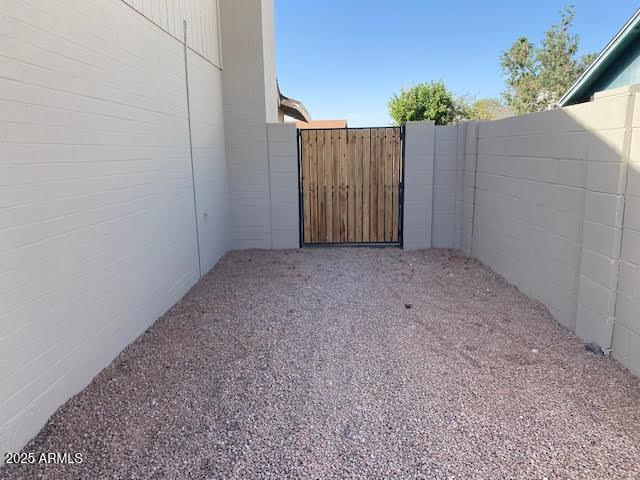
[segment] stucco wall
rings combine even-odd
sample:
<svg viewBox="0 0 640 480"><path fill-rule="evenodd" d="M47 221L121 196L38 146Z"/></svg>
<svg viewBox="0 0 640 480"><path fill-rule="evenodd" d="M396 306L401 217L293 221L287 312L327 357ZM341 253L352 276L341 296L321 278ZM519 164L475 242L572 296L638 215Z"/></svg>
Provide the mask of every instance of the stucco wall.
<svg viewBox="0 0 640 480"><path fill-rule="evenodd" d="M75 2L29 2L10 0L0 3L0 89L2 96L0 111L0 230L0 451L15 451L34 435L58 406L82 388L128 344L179 299L199 278L187 116L184 52L182 43L122 2L107 0ZM211 63L192 51L189 55L189 69L196 190L203 272L228 249L225 182L226 170L222 123L221 72ZM171 25L181 25L182 18L169 18Z"/></svg>

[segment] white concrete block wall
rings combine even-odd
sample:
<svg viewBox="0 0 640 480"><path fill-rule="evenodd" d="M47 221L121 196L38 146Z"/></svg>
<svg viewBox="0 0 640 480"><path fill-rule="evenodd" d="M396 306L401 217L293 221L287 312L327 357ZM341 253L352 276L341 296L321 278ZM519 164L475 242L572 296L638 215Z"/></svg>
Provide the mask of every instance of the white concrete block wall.
<svg viewBox="0 0 640 480"><path fill-rule="evenodd" d="M455 203L455 226L453 248L460 249L462 248L463 231L464 189L465 144L466 142L466 136L467 122L462 122L457 125L456 163L456 180Z"/></svg>
<svg viewBox="0 0 640 480"><path fill-rule="evenodd" d="M476 174L477 154L478 132L478 122L468 122L464 128L464 143L462 146L462 153L464 161L463 172L463 205L462 212L456 212L461 218L457 220L461 223L462 230L460 247L466 255L472 255L472 241L474 226L475 200Z"/></svg>
<svg viewBox="0 0 640 480"><path fill-rule="evenodd" d="M267 134L266 125L268 114L266 107L267 93L265 89L266 72L263 58L264 38L262 33L264 0L220 0L223 62L223 96L227 161L229 174L231 228L232 244L234 249L255 248L270 248L272 242L271 235L270 180L268 168Z"/></svg>
<svg viewBox="0 0 640 480"><path fill-rule="evenodd" d="M273 0L262 0L261 4L262 20L262 40L264 79L265 103L266 122L271 123L275 123L280 121L279 114L279 95L277 83L276 71L274 19L273 4Z"/></svg>
<svg viewBox="0 0 640 480"><path fill-rule="evenodd" d="M40 2L8 0L0 2L0 166L0 286L0 451L17 451L68 397L81 389L127 345L169 308L199 279L188 128L183 45L122 2L107 0ZM225 169L222 121L221 72L209 62L194 53L189 59L194 156L203 269L208 269L227 248Z"/></svg>
<svg viewBox="0 0 640 480"><path fill-rule="evenodd" d="M584 209L584 191L586 164L586 150L581 127L570 117L545 112L501 121L480 123L478 136L473 254L527 294L544 302L559 322L570 328L574 328L581 247L581 227ZM551 130L541 116L553 116L555 128Z"/></svg>
<svg viewBox="0 0 640 480"><path fill-rule="evenodd" d="M490 122L471 122L450 126L407 125L406 153L405 248L460 248L469 255L475 256L526 294L543 302L557 320L587 342L594 342L638 374L640 369L640 99L635 86L597 94L594 101L566 108Z"/></svg>
<svg viewBox="0 0 640 480"><path fill-rule="evenodd" d="M435 175L433 191L432 244L434 248L455 248L456 228L457 223L456 214L456 199L458 176L457 170L458 162L457 148L458 144L458 125L450 125L446 126L435 126Z"/></svg>
<svg viewBox="0 0 640 480"><path fill-rule="evenodd" d="M581 271L579 283L578 308L576 326L576 334L587 341L596 343L607 353L611 352L617 293L617 279L622 237L622 229L626 184L623 180L626 176L629 148L632 132L631 123L635 93L632 89L611 92L592 103L591 111L582 110L578 117L610 114L608 129L589 130L588 154L582 246Z"/></svg>
<svg viewBox="0 0 640 480"><path fill-rule="evenodd" d="M222 102L222 72L205 59L189 50L187 54L189 62L188 67L193 156L200 251L202 270L203 274L210 270L231 246L230 223L230 208L227 166L225 152L224 120Z"/></svg>
<svg viewBox="0 0 640 480"><path fill-rule="evenodd" d="M621 241L621 254L617 284L617 292L615 312L615 320L613 336L613 356L635 373L640 376L640 96L636 91L629 143L628 167L626 181L626 198L624 212L624 220ZM618 185L619 174L609 175L611 185ZM610 271L607 264L602 267L603 272Z"/></svg>
<svg viewBox="0 0 640 480"><path fill-rule="evenodd" d="M625 143L630 141L631 131L627 127L632 109L633 93L628 90L601 97L596 101L563 109L479 124L475 193L467 187L465 198L474 199L466 210L475 210L475 222L466 225L474 230L472 253L528 295L542 301L560 323L573 330L586 341L593 341L606 351L610 350L616 302L617 275L622 229L626 164ZM469 160L465 172L466 184L471 185L474 175L472 146L467 141L465 154Z"/></svg>
<svg viewBox="0 0 640 480"><path fill-rule="evenodd" d="M471 122L450 126L407 125L406 152L405 248L458 248L476 257L526 294L543 302L557 320L587 342L593 342L614 356L636 373L640 372L640 159L640 102L636 87L628 87L596 95L595 101L566 108L490 122Z"/></svg>
<svg viewBox="0 0 640 480"><path fill-rule="evenodd" d="M159 27L178 40L183 41L184 36L183 27L183 21L187 21L187 45L193 51L219 67L221 66L221 53L219 37L219 0L122 0Z"/></svg>
<svg viewBox="0 0 640 480"><path fill-rule="evenodd" d="M299 205L299 191L298 186L299 180L297 142L297 130L294 123L271 123L267 127L269 155L270 193L272 241L271 248L280 249L299 248L300 244Z"/></svg>
<svg viewBox="0 0 640 480"><path fill-rule="evenodd" d="M432 222L435 143L435 134L436 128L433 122L407 122L405 133L405 162L403 244L405 249L423 249L432 247Z"/></svg>
<svg viewBox="0 0 640 480"><path fill-rule="evenodd" d="M583 338L592 340L607 348L607 328L610 335L615 293L600 282L603 275L599 270L603 260L615 263L616 247L616 231L619 227L621 202L620 192L598 191L601 187L589 181L589 172L602 171L602 161L622 162L621 147L614 141L623 138L616 130L623 128L626 116L626 99L613 97L584 105L481 124L478 142L478 162L476 184L474 255L529 295L544 302L559 322L576 331ZM607 258L595 257L594 252Z"/></svg>

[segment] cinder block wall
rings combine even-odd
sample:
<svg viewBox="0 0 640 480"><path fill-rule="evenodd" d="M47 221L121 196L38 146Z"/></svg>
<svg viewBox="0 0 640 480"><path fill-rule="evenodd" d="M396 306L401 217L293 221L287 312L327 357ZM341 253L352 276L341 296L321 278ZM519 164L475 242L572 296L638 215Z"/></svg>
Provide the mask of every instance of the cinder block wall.
<svg viewBox="0 0 640 480"><path fill-rule="evenodd" d="M479 259L526 294L543 302L559 323L574 331L585 341L594 342L636 372L640 371L640 204L640 132L636 132L640 121L640 104L634 87L599 93L594 101L566 108L490 122L473 122L427 128L408 125L406 144L405 248L458 248ZM434 169L433 181L412 180L421 178L432 164ZM411 135L411 129L421 128L421 135ZM431 159L432 144L424 140L433 138L433 163ZM433 200L430 205L426 199L431 193Z"/></svg>
<svg viewBox="0 0 640 480"><path fill-rule="evenodd" d="M458 124L457 132L456 155L455 210L454 243L455 248L462 249L463 234L464 202L464 186L465 152L465 147L467 131L467 122Z"/></svg>
<svg viewBox="0 0 640 480"><path fill-rule="evenodd" d="M433 122L407 122L406 127L405 166L404 249L434 248L461 248L464 235L463 223L465 203L465 142L467 142L467 123L445 126L435 126Z"/></svg>
<svg viewBox="0 0 640 480"><path fill-rule="evenodd" d="M479 125L476 176L473 254L528 295L543 302L559 322L586 340L596 342L605 350L610 349L615 299L615 273L619 251L620 209L622 198L621 185L607 181L604 172L619 172L624 164L624 140L626 133L627 111L633 96L627 92L581 105L493 122L484 122Z"/></svg>
<svg viewBox="0 0 640 480"><path fill-rule="evenodd" d="M190 157L182 19L188 14L176 7L168 17L165 8L150 14L141 2L131 2L139 11L120 1L89 0L80 2L0 2L0 76L1 106L0 177L3 183L0 200L0 452L16 451L37 432L57 407L81 389L125 347L177 301L199 279L196 228L198 218L202 272L206 272L230 246L228 235L225 149L223 141L221 77L218 60L215 8L202 11L209 20L189 27L188 63L197 210L195 214Z"/></svg>
<svg viewBox="0 0 640 480"><path fill-rule="evenodd" d="M405 166L403 242L405 249L419 249L430 248L432 244L432 222L435 142L435 134L436 128L433 122L407 122L405 126Z"/></svg>
<svg viewBox="0 0 640 480"><path fill-rule="evenodd" d="M478 122L467 122L464 128L464 143L461 144L463 161L462 190L463 203L462 211L457 214L462 216L458 220L461 225L461 243L460 247L464 253L470 256L472 255L472 244L474 225L475 201L476 176L477 172Z"/></svg>
<svg viewBox="0 0 640 480"><path fill-rule="evenodd" d="M562 111L558 110L499 121L479 124L476 178L473 254L528 295L541 300L560 323L570 328L575 326L576 302L580 268L581 234L584 211L584 191L586 175L586 148L587 134L583 127Z"/></svg>
<svg viewBox="0 0 640 480"><path fill-rule="evenodd" d="M626 183L626 189L624 209L624 217L621 242L621 255L619 267L619 276L617 280L617 290L613 344L613 356L640 376L640 94L636 93L631 128L627 133L631 138L627 138L628 154L627 176L610 166L607 176L613 184L620 185Z"/></svg>
<svg viewBox="0 0 640 480"><path fill-rule="evenodd" d="M231 247L228 178L225 150L224 121L222 105L222 78L220 70L200 55L188 50L191 129L195 185L201 264L202 274L208 272Z"/></svg>
<svg viewBox="0 0 640 480"><path fill-rule="evenodd" d="M272 243L271 233L270 180L268 165L268 152L266 122L277 122L277 100L272 91L275 87L273 55L265 56L265 52L273 42L273 29L262 29L271 19L272 2L268 0L220 0L222 43L224 66L223 73L223 96L227 160L229 169L231 232L233 249L254 248L270 248ZM273 81L272 88L266 88L269 81Z"/></svg>
<svg viewBox="0 0 640 480"><path fill-rule="evenodd" d="M609 354L612 346L621 244L629 148L632 136L633 109L636 97L635 90L626 88L621 90L612 90L596 95L595 101L581 107L581 123L589 127L588 164L586 183L582 246L581 269L576 326L576 332L580 337L598 344Z"/></svg>
<svg viewBox="0 0 640 480"><path fill-rule="evenodd" d="M458 160L457 150L458 144L458 124L449 126L439 126L435 128L435 147L433 199L432 236L432 246L436 248L456 248L456 228L457 224L456 213L457 172Z"/></svg>
<svg viewBox="0 0 640 480"><path fill-rule="evenodd" d="M270 189L271 229L271 248L278 249L299 248L299 192L298 187L299 181L297 143L297 130L294 123L273 123L267 125Z"/></svg>

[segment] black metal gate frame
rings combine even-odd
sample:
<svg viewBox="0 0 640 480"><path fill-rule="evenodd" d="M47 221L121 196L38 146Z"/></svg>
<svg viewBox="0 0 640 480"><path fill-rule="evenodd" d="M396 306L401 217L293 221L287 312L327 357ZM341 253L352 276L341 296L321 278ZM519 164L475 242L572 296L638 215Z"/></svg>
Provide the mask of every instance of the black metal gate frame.
<svg viewBox="0 0 640 480"><path fill-rule="evenodd" d="M403 225L404 227L404 196L405 174L405 156L406 134L406 125L403 124L400 128L401 150L401 177L399 187L398 242L363 242L331 243L304 243L304 202L302 186L303 184L302 161L301 129L297 129L296 141L297 143L298 165L298 186L299 208L299 248L306 247L398 247L403 248L404 244ZM382 128L398 128L396 127L356 127L348 128L324 128L312 129L321 131L330 130L362 130Z"/></svg>

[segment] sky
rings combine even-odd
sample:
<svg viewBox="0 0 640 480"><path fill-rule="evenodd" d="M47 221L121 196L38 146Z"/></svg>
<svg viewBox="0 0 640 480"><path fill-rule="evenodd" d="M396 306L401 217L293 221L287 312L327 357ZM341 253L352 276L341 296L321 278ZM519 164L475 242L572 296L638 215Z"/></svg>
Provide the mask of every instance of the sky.
<svg viewBox="0 0 640 480"><path fill-rule="evenodd" d="M486 1L375 0L274 0L277 73L281 91L285 95L303 102L314 119L347 119L350 126L383 126L392 122L386 109L389 98L400 90L422 82L441 80L456 94L474 96L478 98L499 97L504 88L498 57L520 36L526 36L537 45L542 38L545 30L559 19L559 11L570 2L576 7L573 31L580 36L580 53L596 52L602 49L640 5L640 0L542 0L532 1L518 0Z"/></svg>

